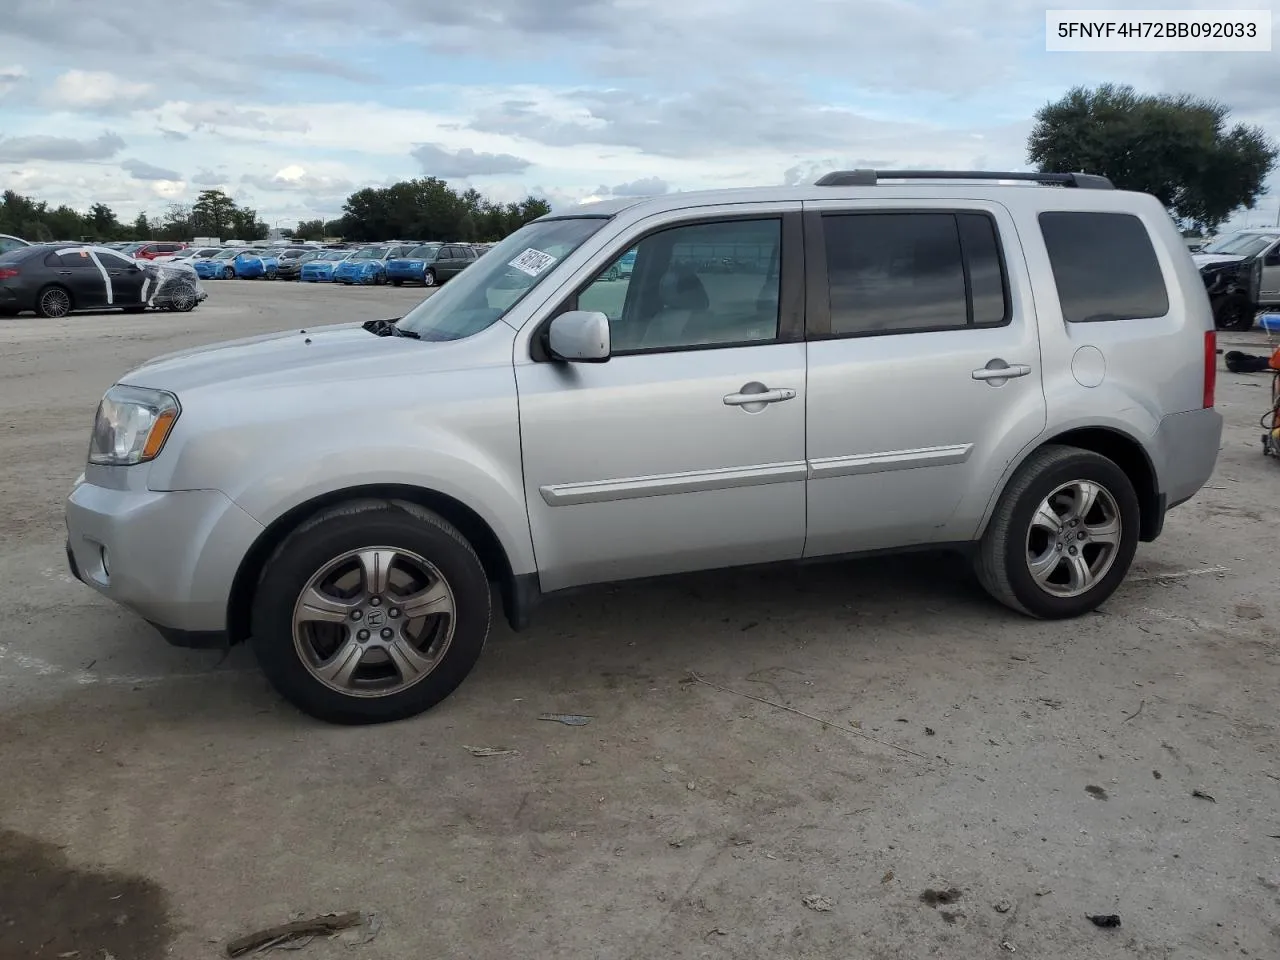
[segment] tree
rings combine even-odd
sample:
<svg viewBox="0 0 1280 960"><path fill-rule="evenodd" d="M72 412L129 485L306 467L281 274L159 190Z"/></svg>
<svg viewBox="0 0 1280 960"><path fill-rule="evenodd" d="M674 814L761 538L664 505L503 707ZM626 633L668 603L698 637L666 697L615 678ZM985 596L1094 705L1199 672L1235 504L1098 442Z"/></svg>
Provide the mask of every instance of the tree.
<svg viewBox="0 0 1280 960"><path fill-rule="evenodd" d="M90 230L96 240L105 242L118 239L123 230L117 219L115 212L107 205L100 203L95 203L90 208L87 218Z"/></svg>
<svg viewBox="0 0 1280 960"><path fill-rule="evenodd" d="M192 226L192 207L188 205L179 203L170 203L166 209L163 219L158 228L153 224L160 239L171 241L182 241L190 239L193 235Z"/></svg>
<svg viewBox="0 0 1280 960"><path fill-rule="evenodd" d="M313 220L300 221L294 234L294 237L301 240L322 240L326 235L324 222L318 218Z"/></svg>
<svg viewBox="0 0 1280 960"><path fill-rule="evenodd" d="M1105 175L1119 188L1150 193L1158 198L1176 217L1211 232L1241 206L1252 210L1276 161L1277 147L1260 128L1239 124L1227 129L1229 109L1222 104L1185 95L1141 95L1129 86L1105 84L1093 89L1074 87L1063 98L1040 109L1027 144L1029 160L1042 171L1080 171Z"/></svg>
<svg viewBox="0 0 1280 960"><path fill-rule="evenodd" d="M350 195L344 205L344 215L335 231L333 222L324 226L327 235L339 234L346 239L373 241L397 238L410 238L424 240L498 240L530 220L549 212L549 205L543 200L528 196L522 203L497 204L486 200L473 188L458 194L444 181L433 176L395 183L386 188L364 188Z"/></svg>
<svg viewBox="0 0 1280 960"><path fill-rule="evenodd" d="M145 240L150 238L152 229L145 212L140 212L135 220L132 228L133 238L137 240Z"/></svg>
<svg viewBox="0 0 1280 960"><path fill-rule="evenodd" d="M226 193L219 189L208 189L200 192L192 208L192 223L193 235L208 236L223 238L231 234L238 205Z"/></svg>
<svg viewBox="0 0 1280 960"><path fill-rule="evenodd" d="M343 234L343 229L344 223L342 219L337 219L324 222L322 237L341 237Z"/></svg>

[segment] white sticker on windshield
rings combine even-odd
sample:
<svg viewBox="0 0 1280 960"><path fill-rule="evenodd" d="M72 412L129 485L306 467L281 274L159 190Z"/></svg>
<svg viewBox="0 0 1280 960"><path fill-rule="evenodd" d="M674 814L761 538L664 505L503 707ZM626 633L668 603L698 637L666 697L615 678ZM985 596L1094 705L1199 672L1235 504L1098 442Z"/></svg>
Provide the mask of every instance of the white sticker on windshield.
<svg viewBox="0 0 1280 960"><path fill-rule="evenodd" d="M546 253L533 248L528 248L511 261L509 265L532 277L536 277L557 262L557 258Z"/></svg>

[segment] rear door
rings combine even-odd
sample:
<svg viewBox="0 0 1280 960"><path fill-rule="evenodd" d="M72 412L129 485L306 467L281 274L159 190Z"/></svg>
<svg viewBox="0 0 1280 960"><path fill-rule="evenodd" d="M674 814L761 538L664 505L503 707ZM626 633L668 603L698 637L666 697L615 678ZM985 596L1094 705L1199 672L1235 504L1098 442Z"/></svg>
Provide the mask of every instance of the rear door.
<svg viewBox="0 0 1280 960"><path fill-rule="evenodd" d="M1036 316L1013 222L1003 205L976 201L926 202L826 201L805 203L807 271L808 383L807 455L809 466L807 557L970 539L1006 464L1041 433L1046 420Z"/></svg>
<svg viewBox="0 0 1280 960"><path fill-rule="evenodd" d="M66 248L47 255L45 265L52 270L55 282L64 286L71 292L74 308L79 309L99 309L108 305L106 273L90 255L86 248Z"/></svg>
<svg viewBox="0 0 1280 960"><path fill-rule="evenodd" d="M1260 286L1258 298L1260 304L1269 305L1280 304L1280 242L1276 242L1262 256Z"/></svg>

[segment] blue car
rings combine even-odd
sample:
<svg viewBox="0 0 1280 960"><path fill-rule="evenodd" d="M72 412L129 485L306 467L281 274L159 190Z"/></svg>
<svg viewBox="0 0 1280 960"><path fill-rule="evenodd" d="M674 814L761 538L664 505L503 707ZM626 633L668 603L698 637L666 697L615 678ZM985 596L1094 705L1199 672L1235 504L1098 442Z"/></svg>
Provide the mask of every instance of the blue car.
<svg viewBox="0 0 1280 960"><path fill-rule="evenodd" d="M299 280L303 282L332 282L334 278L334 272L339 265L351 256L351 251L343 250L325 250L319 252L317 256L303 264L299 274Z"/></svg>
<svg viewBox="0 0 1280 960"><path fill-rule="evenodd" d="M242 251L233 258L235 277L242 279L262 278L269 279L274 279L278 271L278 259L268 251Z"/></svg>
<svg viewBox="0 0 1280 960"><path fill-rule="evenodd" d="M235 277L234 259L239 253L235 250L223 249L208 257L194 259L191 263L200 279L231 279Z"/></svg>
<svg viewBox="0 0 1280 960"><path fill-rule="evenodd" d="M436 242L423 244L412 249L403 255L388 259L386 263L387 279L394 285L398 286L406 282L419 283L429 286L434 286L438 279L438 271L434 271L428 276L428 268L435 264L444 244Z"/></svg>
<svg viewBox="0 0 1280 960"><path fill-rule="evenodd" d="M382 284L388 281L387 262L391 259L402 256L413 248L413 245L403 244L370 246L361 248L356 251L335 270L334 281L349 284Z"/></svg>

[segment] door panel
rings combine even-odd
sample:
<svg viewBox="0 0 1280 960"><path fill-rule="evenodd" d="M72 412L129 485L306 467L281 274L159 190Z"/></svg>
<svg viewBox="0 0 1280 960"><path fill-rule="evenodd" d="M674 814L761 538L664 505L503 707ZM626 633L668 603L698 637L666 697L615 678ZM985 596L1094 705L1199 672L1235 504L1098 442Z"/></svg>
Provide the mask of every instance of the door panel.
<svg viewBox="0 0 1280 960"><path fill-rule="evenodd" d="M98 309L107 305L107 289L105 272L86 250L66 250L56 256L57 263L54 270L57 282L67 287L71 292L76 309Z"/></svg>
<svg viewBox="0 0 1280 960"><path fill-rule="evenodd" d="M978 520L966 512L975 501L984 506L1005 465L1043 430L1045 419L1038 336L1027 276L1015 243L1001 259L995 259L990 225L1003 237L1015 237L1012 221L1001 206L959 202L942 212L895 200L898 212L943 218L917 222L907 231L879 217L885 205L806 203L806 248L810 255L808 312L813 338L809 344L809 409L807 431L809 468L807 557L969 539ZM942 225L953 208L986 214L987 233L973 234L974 221L957 217L954 234ZM865 220L841 218L841 232L818 216L862 212L878 214ZM825 340L844 323L846 333L865 328L865 334Z"/></svg>
<svg viewBox="0 0 1280 960"><path fill-rule="evenodd" d="M121 307L135 306L143 303L144 286L150 292L147 274L144 269L124 258L103 252L97 252L93 255L101 264L109 279L109 303L114 306Z"/></svg>
<svg viewBox="0 0 1280 960"><path fill-rule="evenodd" d="M800 557L804 542L805 512L804 413L805 347L800 342L714 350L616 357L603 364L537 363L517 370L530 523L544 591L585 583ZM724 403L750 383L795 391L793 398L753 409Z"/></svg>
<svg viewBox="0 0 1280 960"><path fill-rule="evenodd" d="M794 221L793 243L784 246L779 204L759 216L728 223L681 223L675 214L645 235L624 234L593 280L549 312L570 309L598 310L608 315L615 354L604 363L516 360L526 496L542 588L548 591L585 583L799 558L805 544L805 461L806 347L800 339L802 282L799 220ZM636 274L628 285L606 278L615 260L638 245ZM732 265L721 264L722 248L739 255ZM795 270L779 270L779 251Z"/></svg>
<svg viewBox="0 0 1280 960"><path fill-rule="evenodd" d="M1259 303L1273 305L1280 303L1280 243L1263 255L1259 292Z"/></svg>

